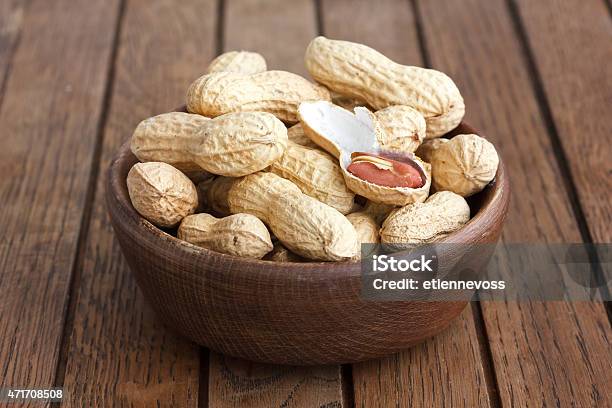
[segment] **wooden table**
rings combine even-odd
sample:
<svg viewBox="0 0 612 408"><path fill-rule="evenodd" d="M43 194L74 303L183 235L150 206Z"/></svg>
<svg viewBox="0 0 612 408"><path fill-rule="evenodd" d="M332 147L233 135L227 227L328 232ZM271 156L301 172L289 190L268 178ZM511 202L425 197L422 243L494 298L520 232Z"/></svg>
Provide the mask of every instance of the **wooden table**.
<svg viewBox="0 0 612 408"><path fill-rule="evenodd" d="M500 149L513 182L513 201L502 239L507 242L612 242L610 226L612 216L610 150L612 127L612 22L609 3L602 0L452 0L403 1L287 0L202 1L196 0L0 0L0 224L3 231L0 252L0 386L65 387L64 406L291 407L342 407L611 406L612 378L609 311L603 303L517 303L485 302L471 305L446 332L415 348L381 360L346 366L300 368L265 366L218 355L189 342L163 328L143 300L114 239L103 200L103 181L109 160L141 119L181 105L188 85L217 53L237 48L263 52L271 67L306 74L302 58L307 43L318 34L366 43L402 63L438 67L456 80L466 100L467 120L483 130Z"/></svg>

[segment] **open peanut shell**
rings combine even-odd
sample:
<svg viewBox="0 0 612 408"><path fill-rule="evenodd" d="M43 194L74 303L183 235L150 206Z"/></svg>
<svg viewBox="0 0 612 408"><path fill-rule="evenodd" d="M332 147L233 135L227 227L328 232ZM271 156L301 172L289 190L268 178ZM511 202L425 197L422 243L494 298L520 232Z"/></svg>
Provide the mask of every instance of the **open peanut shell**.
<svg viewBox="0 0 612 408"><path fill-rule="evenodd" d="M412 154L400 155L381 151L377 139L378 133L383 131L375 117L366 107L356 107L353 113L328 101L302 102L298 110L298 115L305 134L315 143L338 159L346 184L350 190L375 202L401 206L412 203L425 201L428 196L431 183L431 166ZM363 152L387 157L401 162L408 163L420 172L424 182L422 186L417 188L401 187L390 187L372 183L354 175L347 170L352 161L351 155L355 152Z"/></svg>

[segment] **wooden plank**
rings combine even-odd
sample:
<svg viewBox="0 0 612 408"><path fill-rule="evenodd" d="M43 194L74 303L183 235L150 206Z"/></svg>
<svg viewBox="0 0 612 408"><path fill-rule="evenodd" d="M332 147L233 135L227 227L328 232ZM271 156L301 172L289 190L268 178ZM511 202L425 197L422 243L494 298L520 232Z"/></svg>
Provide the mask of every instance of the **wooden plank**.
<svg viewBox="0 0 612 408"><path fill-rule="evenodd" d="M564 149L573 178L576 191L594 242L603 243L612 243L612 201L610 197L612 185L609 142L612 131L609 109L612 99L612 48L610 44L612 37L612 20L603 0L556 0L543 3L519 0L517 4L533 55L559 139Z"/></svg>
<svg viewBox="0 0 612 408"><path fill-rule="evenodd" d="M53 385L59 353L72 269L75 258L81 222L86 205L89 176L95 149L115 25L118 15L118 1L95 3L82 0L33 0L23 19L20 45L13 56L11 74L6 83L0 118L0 173L2 177L0 184L2 239L0 245L0 317L0 386L48 387Z"/></svg>
<svg viewBox="0 0 612 408"><path fill-rule="evenodd" d="M355 393L355 405L359 407L382 406L412 406L416 407L447 406L489 406L489 396L478 341L478 335L469 305L466 310L447 331L417 347L386 359L353 365L353 378ZM406 64L423 65L418 43L415 20L409 4L405 1L395 0L378 1L375 7L368 1L334 1L323 1L323 32L331 38L360 42L373 47L396 61Z"/></svg>
<svg viewBox="0 0 612 408"><path fill-rule="evenodd" d="M342 407L342 402L340 375L340 366L330 367L326 366L304 367L280 366L252 363L211 352L210 364L209 407Z"/></svg>
<svg viewBox="0 0 612 408"><path fill-rule="evenodd" d="M269 69L278 69L285 70L302 75L308 75L304 63L304 52L311 39L317 35L315 6L312 1L301 0L288 2L281 0L227 0L225 3L224 50L237 50L241 49L258 52L265 56Z"/></svg>
<svg viewBox="0 0 612 408"><path fill-rule="evenodd" d="M581 238L557 164L540 108L530 81L525 59L506 4L502 0L449 2L441 0L419 2L426 43L433 66L446 72L456 80L466 100L468 121L484 131L501 151L513 184L514 196L502 239L507 242L580 242ZM611 334L604 307L601 303L535 302L482 302L482 307L502 403L507 406L556 405L605 406L610 404L608 389L611 379L609 342Z"/></svg>
<svg viewBox="0 0 612 408"><path fill-rule="evenodd" d="M468 306L461 316L455 320L447 330L427 341L404 352L386 358L353 365L353 373L356 407L447 407L480 407L491 406L489 391L487 387L482 365L482 357L476 336L471 306Z"/></svg>
<svg viewBox="0 0 612 408"><path fill-rule="evenodd" d="M339 366L309 367L292 367L257 364L212 353L209 368L209 407L265 407L278 406L315 407L313 406L339 407L346 406L342 394L341 370ZM292 1L276 0L244 0L238 1L230 0L225 2L224 50L242 49L260 52L266 58L269 68L283 69L302 74L306 72L303 61L303 54L308 43L316 34L316 24L314 3L307 0Z"/></svg>
<svg viewBox="0 0 612 408"><path fill-rule="evenodd" d="M5 87L10 71L11 64L16 46L21 31L26 3L21 0L0 0L0 108L1 106Z"/></svg>
<svg viewBox="0 0 612 408"><path fill-rule="evenodd" d="M104 203L104 183L106 167L119 146L128 139L138 121L155 114L172 110L183 103L185 93L190 82L202 73L214 53L216 2L182 1L179 8L173 0L136 0L128 2L122 25L107 123L104 133L100 173L97 182L93 211L82 264L77 278L73 328L69 338L64 385L68 398L62 406L169 406L194 407L198 405L199 347L164 328L144 300L125 262L111 228Z"/></svg>

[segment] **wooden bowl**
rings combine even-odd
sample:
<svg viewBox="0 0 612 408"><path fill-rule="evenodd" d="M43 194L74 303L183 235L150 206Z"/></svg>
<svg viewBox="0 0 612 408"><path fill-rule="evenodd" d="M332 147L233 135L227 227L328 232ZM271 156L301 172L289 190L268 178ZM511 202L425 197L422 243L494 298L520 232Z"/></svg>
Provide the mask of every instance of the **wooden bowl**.
<svg viewBox="0 0 612 408"><path fill-rule="evenodd" d="M280 364L304 365L349 363L385 356L419 343L443 330L467 306L467 301L417 302L412 301L374 302L364 300L361 296L360 262L326 263L282 263L238 258L197 247L176 238L154 226L139 215L131 205L126 186L126 174L137 160L125 143L109 168L106 195L109 213L119 243L145 297L166 324L193 341L218 352L255 361ZM466 226L447 237L446 241L473 244L494 243L498 240L509 203L509 182L501 160L496 178L484 191L469 200L473 216ZM479 133L468 125L462 124L448 137L462 133ZM438 254L439 262L452 261L454 254Z"/></svg>

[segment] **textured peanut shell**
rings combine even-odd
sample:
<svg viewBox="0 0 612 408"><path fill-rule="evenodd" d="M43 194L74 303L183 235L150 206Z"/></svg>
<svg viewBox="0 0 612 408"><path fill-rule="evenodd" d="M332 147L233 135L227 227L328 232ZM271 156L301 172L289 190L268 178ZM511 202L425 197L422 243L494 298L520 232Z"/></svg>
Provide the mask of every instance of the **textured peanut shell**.
<svg viewBox="0 0 612 408"><path fill-rule="evenodd" d="M375 244L379 244L379 231L380 227L372 215L366 212L354 212L346 216L356 230L361 249L354 259L360 259L364 253L368 257L376 248Z"/></svg>
<svg viewBox="0 0 612 408"><path fill-rule="evenodd" d="M416 110L408 106L400 105L395 105L380 110L374 113L382 129L381 136L378 141L382 149L385 150L403 153L411 153L416 150L425 138L426 130L426 125L425 118Z"/></svg>
<svg viewBox="0 0 612 408"><path fill-rule="evenodd" d="M225 254L248 258L259 259L272 250L273 246L270 235L265 225L255 216L248 214L235 214L220 219L205 213L186 216L178 227L177 237L192 244Z"/></svg>
<svg viewBox="0 0 612 408"><path fill-rule="evenodd" d="M319 146L311 140L306 135L301 124L298 123L288 128L287 132L289 141L304 146L314 148L319 148Z"/></svg>
<svg viewBox="0 0 612 408"><path fill-rule="evenodd" d="M197 187L200 199L205 210L214 212L219 215L224 216L230 215L227 199L227 197L229 190L237 179L236 178L220 176L213 179L206 180L198 184Z"/></svg>
<svg viewBox="0 0 612 408"><path fill-rule="evenodd" d="M363 100L377 111L392 105L407 105L419 111L425 118L427 125L427 138L438 137L457 127L464 115L465 108L463 99L457 87L449 77L441 72L423 68L398 64L371 48L364 45L345 41L330 40L324 37L317 37L311 41L306 51L305 60L307 68L313 78L338 94Z"/></svg>
<svg viewBox="0 0 612 408"><path fill-rule="evenodd" d="M435 139L429 139L424 141L418 148L415 153L419 157L427 163L431 163L433 154L436 150L440 148L443 144L448 143L449 140L444 138L437 138Z"/></svg>
<svg viewBox="0 0 612 408"><path fill-rule="evenodd" d="M431 160L433 171L433 181L436 191L452 191L464 197L468 197L481 191L495 176L499 162L499 158L494 146L487 140L474 134L467 134L456 136L433 152Z"/></svg>
<svg viewBox="0 0 612 408"><path fill-rule="evenodd" d="M356 230L358 238L361 244L370 243L379 243L379 226L374 217L366 212L362 211L360 212L355 212L347 215L346 217Z"/></svg>
<svg viewBox="0 0 612 408"><path fill-rule="evenodd" d="M392 212L384 222L380 232L381 242L396 244L415 244L433 242L462 227L470 218L470 209L465 199L458 195L449 191L442 191L432 195L423 203L416 203L407 205Z"/></svg>
<svg viewBox="0 0 612 408"><path fill-rule="evenodd" d="M200 115L181 112L169 112L146 119L139 123L133 133L131 143L132 151L140 161L146 162L151 161L160 161L170 164L189 175L199 173L203 169L190 159L190 155L185 153L184 141L191 140L210 119Z"/></svg>
<svg viewBox="0 0 612 408"><path fill-rule="evenodd" d="M281 156L287 145L287 130L283 123L271 114L264 112L241 112L227 114L211 119L202 120L196 125L176 124L183 118L200 116L183 113L180 117L176 113L159 115L141 122L134 133L131 142L131 151L142 161L158 161L182 165L188 162L213 174L236 177L256 172L266 167ZM174 132L169 132L169 129L178 129Z"/></svg>
<svg viewBox="0 0 612 408"><path fill-rule="evenodd" d="M267 70L267 65L263 56L255 52L241 51L231 51L222 54L215 58L208 66L207 73L224 72L231 72L243 74L253 74L263 72Z"/></svg>
<svg viewBox="0 0 612 408"><path fill-rule="evenodd" d="M343 174L337 160L328 154L317 149L313 149L290 142L283 156L269 167L269 171L290 181L297 185L302 192L334 208L343 214L349 213L353 207L355 195L345 184Z"/></svg>
<svg viewBox="0 0 612 408"><path fill-rule="evenodd" d="M175 226L186 216L194 212L198 204L198 198L196 188L192 181L180 171L168 164L159 162L149 162L145 163L136 163L130 170L127 177L127 186L130 199L136 211L153 224L157 226L166 228Z"/></svg>
<svg viewBox="0 0 612 408"><path fill-rule="evenodd" d="M262 172L244 177L237 181L230 190L228 196L229 207L232 213L250 213L265 222L277 238L291 251L308 259L330 261L340 261L352 259L359 252L359 244L355 230L346 217L336 210L302 193L295 184L272 173Z"/></svg>
<svg viewBox="0 0 612 408"><path fill-rule="evenodd" d="M268 71L250 75L224 72L204 75L192 83L187 94L187 111L207 116L214 117L227 113L246 111L261 111L271 113L286 123L292 124L298 121L297 110L300 103L304 101L319 100L330 100L329 91L324 87L313 83L298 75L283 71Z"/></svg>

